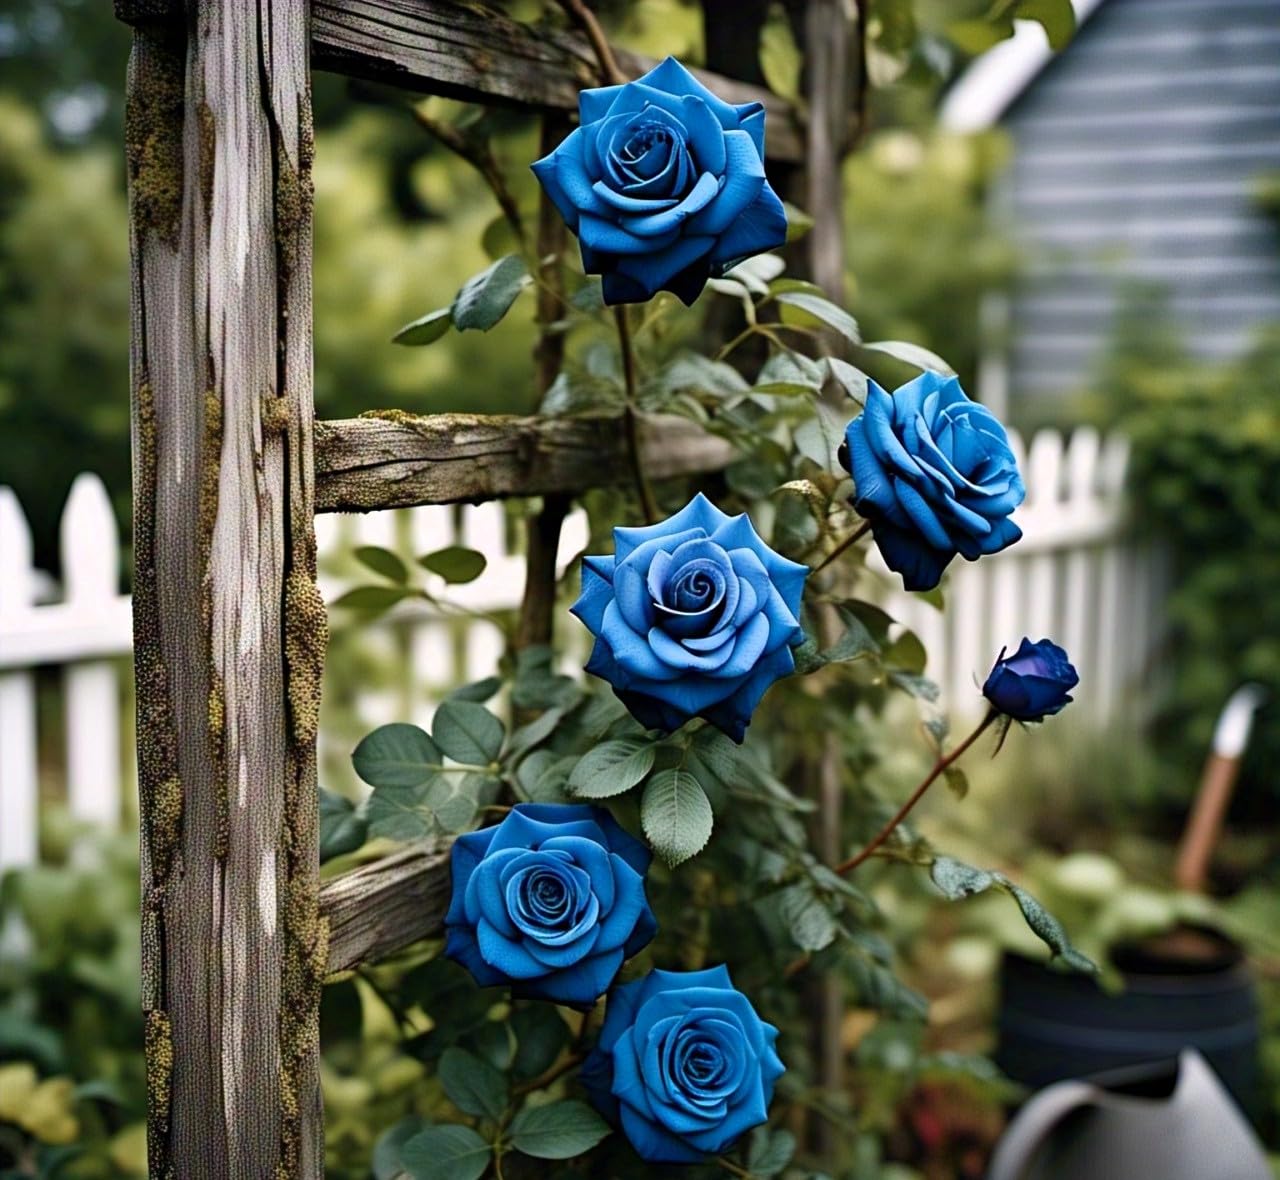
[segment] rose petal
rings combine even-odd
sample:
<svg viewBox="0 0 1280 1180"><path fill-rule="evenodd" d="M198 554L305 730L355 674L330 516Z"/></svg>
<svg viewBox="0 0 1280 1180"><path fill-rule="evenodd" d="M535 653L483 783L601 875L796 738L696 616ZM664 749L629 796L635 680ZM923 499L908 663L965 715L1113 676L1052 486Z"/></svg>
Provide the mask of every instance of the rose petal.
<svg viewBox="0 0 1280 1180"><path fill-rule="evenodd" d="M689 223L689 232L720 236L759 199L765 186L765 171L760 155L749 135L744 130L726 132L723 138L726 154L726 163L723 170L724 184L719 190L715 200ZM785 240L785 211L783 217L783 240ZM770 249L780 241L760 248Z"/></svg>

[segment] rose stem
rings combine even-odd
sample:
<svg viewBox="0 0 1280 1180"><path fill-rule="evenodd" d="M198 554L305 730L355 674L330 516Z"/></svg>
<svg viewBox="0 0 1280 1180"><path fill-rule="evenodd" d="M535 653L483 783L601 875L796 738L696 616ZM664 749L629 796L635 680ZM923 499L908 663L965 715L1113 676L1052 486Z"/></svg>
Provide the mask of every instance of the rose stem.
<svg viewBox="0 0 1280 1180"><path fill-rule="evenodd" d="M598 60L604 80L609 84L623 84L628 80L619 67L597 18L582 0L560 0L561 7L578 23L587 37Z"/></svg>
<svg viewBox="0 0 1280 1180"><path fill-rule="evenodd" d="M879 848L913 809L936 779L940 776L961 756L969 749L980 736L1000 715L993 707L969 736L947 755L939 757L924 779L898 811L879 832L860 852L837 866L834 871L839 874L844 874L859 866Z"/></svg>
<svg viewBox="0 0 1280 1180"><path fill-rule="evenodd" d="M871 527L870 521L864 521L861 525L831 551L811 572L815 574L821 571L831 564L869 531Z"/></svg>
<svg viewBox="0 0 1280 1180"><path fill-rule="evenodd" d="M624 421L627 442L642 510L646 523L653 524L658 520L659 513L657 505L643 469L639 436L639 421L636 406L636 393L637 389L636 368L627 310L623 305L614 308L621 354L626 394Z"/></svg>
<svg viewBox="0 0 1280 1180"><path fill-rule="evenodd" d="M515 198L507 184L504 175L487 142L468 138L451 125L434 118L416 106L409 106L410 113L418 124L448 149L472 166L487 183L499 205L501 211L521 244L527 249L529 245L525 227Z"/></svg>

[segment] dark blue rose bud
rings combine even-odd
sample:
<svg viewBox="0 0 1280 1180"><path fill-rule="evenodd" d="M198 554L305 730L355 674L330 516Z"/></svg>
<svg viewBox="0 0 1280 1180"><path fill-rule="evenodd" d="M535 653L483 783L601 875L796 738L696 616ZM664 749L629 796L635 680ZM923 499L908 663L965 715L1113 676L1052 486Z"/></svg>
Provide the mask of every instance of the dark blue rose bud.
<svg viewBox="0 0 1280 1180"><path fill-rule="evenodd" d="M1073 698L1068 694L1079 682L1078 674L1063 649L1047 638L1035 643L1024 637L1017 652L1007 658L1003 649L983 687L983 694L997 712L1019 721L1034 722L1061 711Z"/></svg>
<svg viewBox="0 0 1280 1180"><path fill-rule="evenodd" d="M760 102L732 105L718 98L671 57L634 82L580 92L580 124L553 153L531 165L542 186L580 242L584 271L602 275L604 300L609 304L643 302L663 289L691 304L709 277L717 277L742 259L782 246L787 232L784 206L766 181L764 166L764 110Z"/></svg>
<svg viewBox="0 0 1280 1180"><path fill-rule="evenodd" d="M797 617L808 568L776 554L757 534L746 514L730 517L699 493L685 508L667 520L651 526L614 528L615 555L584 557L581 596L571 609L597 638L585 670L610 682L619 698L645 727L672 732L694 716L702 716L740 743L760 698L775 680L795 670L792 648L805 639Z"/></svg>
<svg viewBox="0 0 1280 1180"><path fill-rule="evenodd" d="M451 849L452 897L446 920L446 953L466 967L481 986L510 985L514 994L569 1005L590 1005L608 989L622 964L651 940L657 925L645 893L645 876L652 856L646 847L620 827L606 810L586 805L518 804L498 825L459 836Z"/></svg>
<svg viewBox="0 0 1280 1180"><path fill-rule="evenodd" d="M774 1048L778 1030L760 1019L748 999L734 988L724 965L697 972L652 971L647 977L616 987L609 995L606 1016L597 1045L583 1065L579 1078L597 1108L625 1134L639 1156L647 1162L673 1164L696 1163L729 1150L746 1131L765 1122L775 1082L785 1069Z"/></svg>
<svg viewBox="0 0 1280 1180"><path fill-rule="evenodd" d="M901 574L907 590L929 590L937 585L947 564L958 554L970 560L1002 550L1022 537L1009 515L1024 500L1024 486L1004 428L989 410L967 398L956 379L927 371L891 395L871 380L864 410L846 429L847 452L840 457L855 479L855 508L870 524L880 552L889 567Z"/></svg>

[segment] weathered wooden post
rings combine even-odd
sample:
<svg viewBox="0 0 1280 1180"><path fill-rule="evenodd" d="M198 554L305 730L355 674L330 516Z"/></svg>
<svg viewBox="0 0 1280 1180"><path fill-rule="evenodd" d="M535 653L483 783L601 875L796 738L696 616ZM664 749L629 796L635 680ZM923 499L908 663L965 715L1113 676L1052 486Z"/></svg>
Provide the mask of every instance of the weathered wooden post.
<svg viewBox="0 0 1280 1180"><path fill-rule="evenodd" d="M151 1174L184 1179L322 1176L316 1013L327 957L327 924L318 917L314 743L327 623L314 578L311 331L311 139L307 0L275 0L269 5L200 0L176 15L172 5L146 5L177 21L139 27L129 69L126 127L133 265L132 403L134 447L135 615L144 906L143 1004L146 1012Z"/></svg>
<svg viewBox="0 0 1280 1180"><path fill-rule="evenodd" d="M312 422L310 60L345 74L550 114L559 128L594 75L591 52L580 37L530 28L474 0L359 0L115 0L117 15L135 27L125 111L133 285L134 610L143 902L142 1004L146 1013L150 1168L156 1180L316 1180L324 1174L317 1011L323 979L438 932L449 893L447 848L414 845L318 886L315 748L327 619L315 581L313 514L544 495L554 504L532 549L536 592L554 561L554 516L576 492L625 477L630 468L619 418L548 419L460 414ZM676 417L653 417L639 424L646 468L654 479L718 469L732 457L728 444ZM791 112L760 90L716 78L721 94L763 99L776 111L770 151L794 161L803 149ZM548 633L550 598L534 592L525 604L522 639L537 643ZM650 64L621 54L631 76Z"/></svg>

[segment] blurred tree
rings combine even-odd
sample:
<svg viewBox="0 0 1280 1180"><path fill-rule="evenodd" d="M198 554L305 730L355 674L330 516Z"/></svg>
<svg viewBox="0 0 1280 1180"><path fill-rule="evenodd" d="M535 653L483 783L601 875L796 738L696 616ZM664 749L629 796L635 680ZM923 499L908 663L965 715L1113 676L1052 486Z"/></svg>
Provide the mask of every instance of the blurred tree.
<svg viewBox="0 0 1280 1180"><path fill-rule="evenodd" d="M0 77L6 90L23 96L39 112L50 132L62 142L82 142L91 139L117 146L122 136L124 72L131 38L128 28L115 19L111 4L98 0L0 0Z"/></svg>
<svg viewBox="0 0 1280 1180"><path fill-rule="evenodd" d="M34 109L0 94L0 480L14 486L32 522L41 564L50 565L55 554L57 517L72 478L87 466L99 472L123 509L129 490L127 351L128 301L126 215L115 152L96 145L71 152L56 152Z"/></svg>
<svg viewBox="0 0 1280 1180"><path fill-rule="evenodd" d="M846 165L846 227L850 271L851 309L859 319L864 339L907 339L938 351L959 373L966 388L973 392L979 347L979 308L983 295L1007 286L1017 267L1017 253L1009 240L987 214L985 196L989 183L1007 158L1007 143L997 134L969 137L897 128L878 132ZM883 381L911 378L916 370L866 354L862 359L872 374Z"/></svg>

